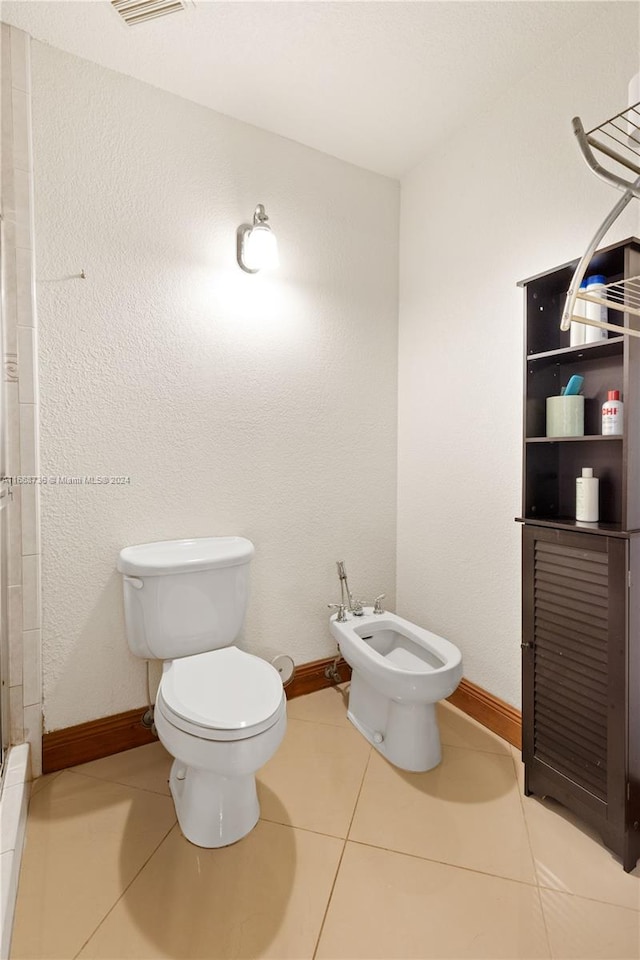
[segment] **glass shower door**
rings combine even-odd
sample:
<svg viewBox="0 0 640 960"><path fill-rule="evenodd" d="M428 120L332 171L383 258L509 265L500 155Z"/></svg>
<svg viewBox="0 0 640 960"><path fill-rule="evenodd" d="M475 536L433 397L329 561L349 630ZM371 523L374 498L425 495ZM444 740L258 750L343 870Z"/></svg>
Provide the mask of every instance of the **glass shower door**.
<svg viewBox="0 0 640 960"><path fill-rule="evenodd" d="M0 367L3 376L0 382L0 783L1 785L5 757L9 742L9 660L7 618L7 506L11 500L11 486L6 474L6 411L5 362ZM4 316L4 307L6 300L6 247L3 234L3 222L0 217L0 347L2 351L2 360L5 361Z"/></svg>

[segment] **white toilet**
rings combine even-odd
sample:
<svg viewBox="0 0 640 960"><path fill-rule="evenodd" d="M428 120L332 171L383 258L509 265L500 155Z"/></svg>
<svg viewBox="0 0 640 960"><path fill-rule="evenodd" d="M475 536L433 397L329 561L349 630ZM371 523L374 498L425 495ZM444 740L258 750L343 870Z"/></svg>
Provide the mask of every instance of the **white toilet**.
<svg viewBox="0 0 640 960"><path fill-rule="evenodd" d="M123 577L126 630L130 648L137 657L165 660L155 708L155 723L160 741L174 758L170 776L170 786L181 830L187 839L201 847L219 847L233 843L251 831L260 816L254 773L272 757L284 737L286 726L286 702L280 676L272 665L233 646L244 619L248 599L249 565L255 549L250 541L236 536L149 543L122 549L117 566Z"/></svg>
<svg viewBox="0 0 640 960"><path fill-rule="evenodd" d="M450 695L457 687L462 677L462 656L454 644L389 612L375 614L367 607L364 616L347 615L346 622L337 621L337 614L331 617L331 631L338 644L343 657L352 669L349 699L348 717L369 742L394 765L408 771L428 771L441 761L441 744L435 709L436 702Z"/></svg>

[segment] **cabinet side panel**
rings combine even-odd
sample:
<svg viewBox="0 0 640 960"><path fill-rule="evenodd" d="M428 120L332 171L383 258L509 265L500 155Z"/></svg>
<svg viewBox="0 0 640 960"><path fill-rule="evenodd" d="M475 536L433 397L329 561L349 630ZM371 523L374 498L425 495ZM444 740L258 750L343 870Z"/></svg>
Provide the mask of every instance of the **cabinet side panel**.
<svg viewBox="0 0 640 960"><path fill-rule="evenodd" d="M534 618L534 580L533 563L535 539L535 530L524 525L522 540L522 703L522 754L525 765L525 792L529 793L526 776L534 755L534 701L533 668Z"/></svg>
<svg viewBox="0 0 640 960"><path fill-rule="evenodd" d="M628 666L627 687L628 709L628 744L627 748L628 758L629 808L628 819L631 823L640 822L640 537L633 537L629 544L630 559L629 563L630 577L628 612L628 641L627 658Z"/></svg>
<svg viewBox="0 0 640 960"><path fill-rule="evenodd" d="M627 731L628 705L627 682L628 564L628 541L610 538L608 542L608 583L609 605L608 648L609 673L608 678L608 738L607 761L608 793L608 825L618 836L624 833L624 814L626 803L627 765Z"/></svg>
<svg viewBox="0 0 640 960"><path fill-rule="evenodd" d="M629 336L625 338L623 384L624 420L624 458L623 475L624 479L623 504L626 514L626 530L640 529L640 338ZM640 253L634 246L626 249L625 274L628 277L640 275ZM632 327L640 327L640 319L626 314L626 318Z"/></svg>

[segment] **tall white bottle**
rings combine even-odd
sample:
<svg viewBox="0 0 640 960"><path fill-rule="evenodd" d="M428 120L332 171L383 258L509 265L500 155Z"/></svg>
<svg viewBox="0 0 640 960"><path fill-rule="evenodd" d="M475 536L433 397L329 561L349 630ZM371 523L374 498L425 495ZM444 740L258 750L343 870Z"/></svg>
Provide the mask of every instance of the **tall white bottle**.
<svg viewBox="0 0 640 960"><path fill-rule="evenodd" d="M582 467L582 476L576 479L576 520L586 522L597 522L599 518L599 483L598 479L593 477L593 468Z"/></svg>
<svg viewBox="0 0 640 960"><path fill-rule="evenodd" d="M591 319L602 322L607 322L608 318L608 309L605 305L585 301L585 315L587 319ZM598 297L603 297L606 283L606 278L601 275L593 275L587 278L586 287L586 293ZM607 330L593 326L587 325L585 327L585 343L589 343L607 339L608 335Z"/></svg>
<svg viewBox="0 0 640 960"><path fill-rule="evenodd" d="M577 320L572 319L570 326L570 347L582 345L586 342L586 335L588 328L585 324L581 323ZM587 303L583 300L576 298L575 304L573 310L573 317L585 317ZM586 279L580 284L580 292L586 291Z"/></svg>

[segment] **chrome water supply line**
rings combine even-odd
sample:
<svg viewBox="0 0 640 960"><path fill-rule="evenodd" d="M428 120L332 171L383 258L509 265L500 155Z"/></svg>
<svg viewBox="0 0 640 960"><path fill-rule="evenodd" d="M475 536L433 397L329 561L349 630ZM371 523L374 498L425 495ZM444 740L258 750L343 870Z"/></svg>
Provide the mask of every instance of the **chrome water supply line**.
<svg viewBox="0 0 640 960"><path fill-rule="evenodd" d="M151 666L151 660L146 660L146 675L147 697L148 708L143 715L141 722L144 728L151 730L153 736L157 737L157 733L154 720L154 705L151 694L150 670Z"/></svg>

